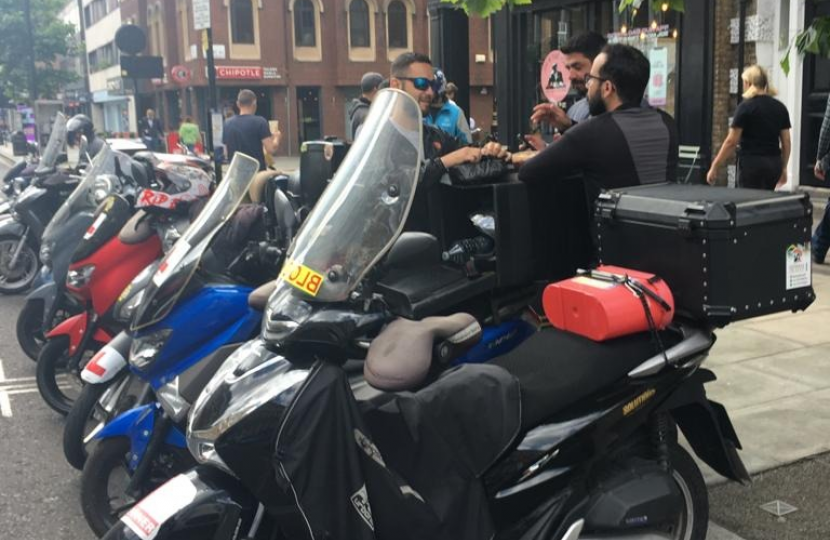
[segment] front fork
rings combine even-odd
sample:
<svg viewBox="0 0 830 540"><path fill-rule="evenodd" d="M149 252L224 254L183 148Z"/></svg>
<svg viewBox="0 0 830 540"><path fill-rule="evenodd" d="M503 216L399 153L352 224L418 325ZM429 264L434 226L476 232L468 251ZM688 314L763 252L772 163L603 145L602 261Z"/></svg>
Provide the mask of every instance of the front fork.
<svg viewBox="0 0 830 540"><path fill-rule="evenodd" d="M9 263L9 269L13 271L16 267L23 248L27 240L30 227L26 226L18 244L14 251L11 259Z"/></svg>

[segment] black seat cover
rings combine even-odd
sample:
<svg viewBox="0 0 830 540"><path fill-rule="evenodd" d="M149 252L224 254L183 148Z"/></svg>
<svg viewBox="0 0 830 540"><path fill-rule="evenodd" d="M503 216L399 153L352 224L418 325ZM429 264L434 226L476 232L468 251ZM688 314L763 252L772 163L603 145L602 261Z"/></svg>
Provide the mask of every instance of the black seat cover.
<svg viewBox="0 0 830 540"><path fill-rule="evenodd" d="M535 427L548 417L568 406L612 384L623 377L635 367L660 352L650 333L640 333L603 342L595 342L575 334L551 328L537 333L507 355L494 359L491 363L504 368L519 380L521 392L523 430ZM679 342L681 338L677 332L665 331L659 334L666 349Z"/></svg>

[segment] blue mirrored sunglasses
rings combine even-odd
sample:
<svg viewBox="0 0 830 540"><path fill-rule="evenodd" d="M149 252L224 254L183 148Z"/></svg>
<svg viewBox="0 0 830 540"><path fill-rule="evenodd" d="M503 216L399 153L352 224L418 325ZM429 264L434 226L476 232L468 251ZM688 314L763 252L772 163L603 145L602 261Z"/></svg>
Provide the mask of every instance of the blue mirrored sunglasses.
<svg viewBox="0 0 830 540"><path fill-rule="evenodd" d="M433 91L437 93L439 84L437 80L424 77L395 77L401 80L406 80L411 81L413 85L417 90L421 91L425 91L431 87Z"/></svg>

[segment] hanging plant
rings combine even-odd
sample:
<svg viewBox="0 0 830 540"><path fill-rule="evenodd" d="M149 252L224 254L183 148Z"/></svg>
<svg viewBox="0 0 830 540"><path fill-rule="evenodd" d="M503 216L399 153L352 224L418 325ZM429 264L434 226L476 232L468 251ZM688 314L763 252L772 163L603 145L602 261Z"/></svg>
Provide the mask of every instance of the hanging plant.
<svg viewBox="0 0 830 540"><path fill-rule="evenodd" d="M440 0L444 3L447 3L459 6L468 14L486 17L506 6L511 6L530 5L533 0Z"/></svg>
<svg viewBox="0 0 830 540"><path fill-rule="evenodd" d="M672 10L680 12L685 12L685 0L649 0L650 3L654 12ZM627 9L639 10L645 0L620 0L619 11L621 13Z"/></svg>
<svg viewBox="0 0 830 540"><path fill-rule="evenodd" d="M787 76L790 70L789 55L794 45L797 53L803 55L809 53L825 57L830 58L830 17L826 16L821 16L813 19L812 23L806 29L795 36L780 63L782 69Z"/></svg>

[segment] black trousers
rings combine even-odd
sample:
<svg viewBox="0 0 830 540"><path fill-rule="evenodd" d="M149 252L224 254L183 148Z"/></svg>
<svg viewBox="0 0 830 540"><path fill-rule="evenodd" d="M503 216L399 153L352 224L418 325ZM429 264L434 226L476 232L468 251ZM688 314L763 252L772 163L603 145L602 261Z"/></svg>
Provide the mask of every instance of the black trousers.
<svg viewBox="0 0 830 540"><path fill-rule="evenodd" d="M782 159L780 155L772 156L742 155L738 161L738 171L737 186L744 188L748 188L770 190L774 190L776 185L782 174Z"/></svg>

